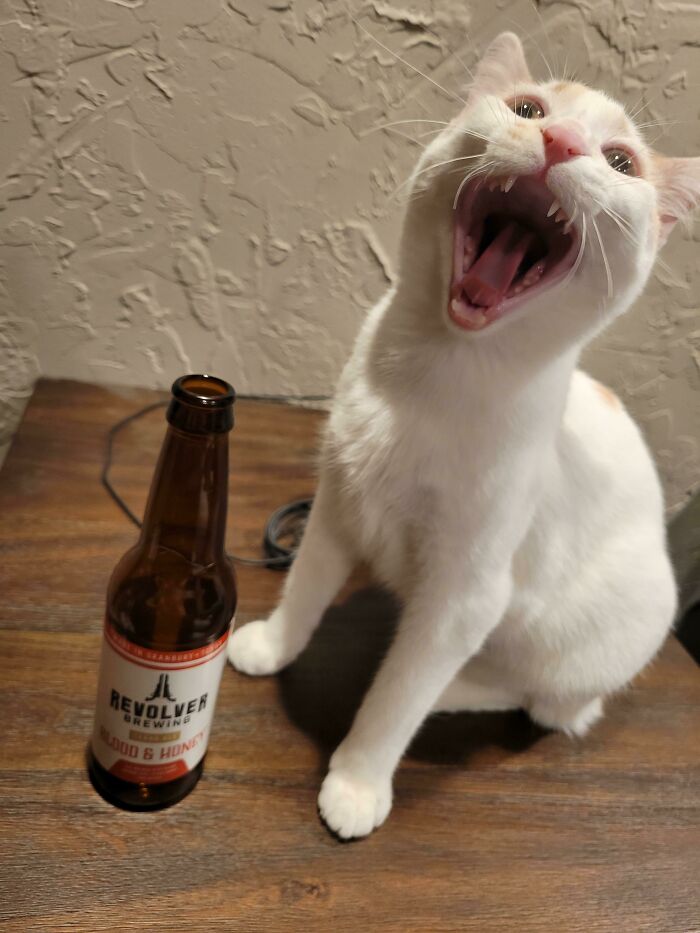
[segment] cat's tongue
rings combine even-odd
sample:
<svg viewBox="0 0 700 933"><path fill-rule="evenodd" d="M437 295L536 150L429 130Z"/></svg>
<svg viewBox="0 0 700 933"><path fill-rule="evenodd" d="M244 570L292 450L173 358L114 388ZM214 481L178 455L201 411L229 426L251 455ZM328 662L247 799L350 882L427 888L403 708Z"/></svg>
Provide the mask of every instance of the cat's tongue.
<svg viewBox="0 0 700 933"><path fill-rule="evenodd" d="M506 295L520 266L535 238L535 234L514 220L510 220L506 224L473 264L462 279L461 288L472 305L486 307L491 307L499 303Z"/></svg>

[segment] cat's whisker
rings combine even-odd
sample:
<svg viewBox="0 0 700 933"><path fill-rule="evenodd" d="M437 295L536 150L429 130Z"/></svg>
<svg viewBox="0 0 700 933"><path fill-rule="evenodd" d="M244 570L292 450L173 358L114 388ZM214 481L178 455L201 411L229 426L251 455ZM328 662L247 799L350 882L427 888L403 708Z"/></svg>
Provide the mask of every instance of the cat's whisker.
<svg viewBox="0 0 700 933"><path fill-rule="evenodd" d="M614 293L613 288L613 284L611 270L606 251L605 250L602 238L597 224L595 218L591 215L590 220L597 237L599 243L601 254L605 268L607 281L607 290L608 298L612 298Z"/></svg>
<svg viewBox="0 0 700 933"><path fill-rule="evenodd" d="M424 191L421 189L413 191L405 198L400 199L398 203L409 205L424 195ZM463 175L463 168L458 168L456 169L446 170L444 174L449 175ZM481 170L480 168L467 175L467 180L477 174Z"/></svg>
<svg viewBox="0 0 700 933"><path fill-rule="evenodd" d="M445 131L441 129L434 129L432 130L427 130L422 133L418 134L418 138L422 139L429 136L433 136L438 135Z"/></svg>
<svg viewBox="0 0 700 933"><path fill-rule="evenodd" d="M609 217L618 229L623 238L632 245L635 249L639 247L639 241L637 240L629 229L625 228L621 222L623 220L617 215L613 214L610 210L601 207L602 212Z"/></svg>
<svg viewBox="0 0 700 933"><path fill-rule="evenodd" d="M563 231L566 235L569 232L575 221L579 209L577 204L574 204L573 210L565 224L564 223Z"/></svg>
<svg viewBox="0 0 700 933"><path fill-rule="evenodd" d="M631 228L625 225L624 219L615 213L607 209L603 209L605 214L612 219L620 231L633 246L640 247L640 241L634 234Z"/></svg>
<svg viewBox="0 0 700 933"><path fill-rule="evenodd" d="M476 85L476 77L474 73L465 63L461 57L448 45L447 47L450 52L462 66L467 73L471 80L472 85ZM489 96L486 101L488 106L496 122L503 124L505 123ZM467 40L473 48L473 44L467 35ZM428 29L429 32L435 34L432 30Z"/></svg>
<svg viewBox="0 0 700 933"><path fill-rule="evenodd" d="M662 132L656 135L653 139L649 141L648 146L653 147L658 141L660 139L665 135L665 131L662 131Z"/></svg>
<svg viewBox="0 0 700 933"><path fill-rule="evenodd" d="M503 114L500 108L502 101L486 93L482 93L481 96L486 103L496 123L500 124L502 126L507 126L508 116Z"/></svg>
<svg viewBox="0 0 700 933"><path fill-rule="evenodd" d="M466 100L458 95L445 88L436 81L406 60L380 41L368 30L350 13L349 16L350 20L371 39L385 51L392 55L396 60L400 62L430 83L443 93L462 105L466 106Z"/></svg>
<svg viewBox="0 0 700 933"><path fill-rule="evenodd" d="M515 27L517 32L524 32L526 36L532 43L537 53L542 60L549 74L550 81L555 81L555 75L551 67L549 62L544 55L536 41L534 40L532 32L529 31L511 17L503 16L504 20L509 22ZM543 21L539 13L533 3L533 8L536 12L540 21L545 38L549 41ZM552 50L550 45L550 54Z"/></svg>
<svg viewBox="0 0 700 933"><path fill-rule="evenodd" d="M646 101L645 99L646 89L629 109L625 108L629 121L634 121L635 117L646 107Z"/></svg>
<svg viewBox="0 0 700 933"><path fill-rule="evenodd" d="M668 274L674 278L678 277L677 271L672 268L667 262L658 255L657 256L655 262L665 270Z"/></svg>
<svg viewBox="0 0 700 933"><path fill-rule="evenodd" d="M369 135L386 129L390 129L398 126L422 123L438 124L443 128L450 125L447 121L443 121L416 119L404 119L375 125L368 128L360 133L361 136Z"/></svg>
<svg viewBox="0 0 700 933"><path fill-rule="evenodd" d="M561 80L566 81L573 81L573 69L571 73L568 72L568 66L569 52L567 51L565 58L564 64L563 68L561 72Z"/></svg>
<svg viewBox="0 0 700 933"><path fill-rule="evenodd" d="M647 121L649 122L635 124L636 128L639 130L652 127L660 126L676 126L685 123L695 123L695 121L668 120L670 121Z"/></svg>
<svg viewBox="0 0 700 933"><path fill-rule="evenodd" d="M480 133L476 131L464 129L457 128L457 132L461 135L471 138L478 139L487 143L493 143L493 138Z"/></svg>
<svg viewBox="0 0 700 933"><path fill-rule="evenodd" d="M573 279L582 261L585 249L587 238L587 231L586 214L582 210L581 219L581 239L578 252L574 264L562 283L562 287L567 286Z"/></svg>
<svg viewBox="0 0 700 933"><path fill-rule="evenodd" d="M461 156L446 160L439 161L431 164L412 174L412 178L416 178L436 168L444 166L474 159L482 158L482 153L478 153L470 155Z"/></svg>
<svg viewBox="0 0 700 933"><path fill-rule="evenodd" d="M601 210L609 216L617 226L621 233L635 248L639 248L640 244L640 240L634 236L633 230L626 220L626 219L610 208L603 208L601 205ZM670 275L676 277L677 273L664 259L657 255L654 263L659 265Z"/></svg>
<svg viewBox="0 0 700 933"><path fill-rule="evenodd" d="M630 120L633 121L643 110L649 106L649 104L657 98L661 92L659 88L647 98L647 89L645 89L636 104L634 111L628 114Z"/></svg>
<svg viewBox="0 0 700 933"><path fill-rule="evenodd" d="M474 73L466 64L459 54L450 47L452 46L448 46L450 53L454 56L470 78L472 83L476 83L476 77Z"/></svg>
<svg viewBox="0 0 700 933"><path fill-rule="evenodd" d="M678 273L659 255L657 255L653 263L660 265L669 275L676 277ZM620 227L622 233L627 233L631 242L637 247L640 245L640 241L634 237L633 232L631 227L627 226L625 231ZM613 216L624 223L624 219L620 217L620 215L613 212Z"/></svg>
<svg viewBox="0 0 700 933"><path fill-rule="evenodd" d="M464 69L473 83L475 80L475 75L458 54L450 45L446 43L443 37L441 36L427 24L423 24L423 30L438 40L440 44L445 46L450 54L455 58Z"/></svg>
<svg viewBox="0 0 700 933"><path fill-rule="evenodd" d="M423 139L430 136L437 136L444 131L440 130L429 130L417 135L419 139ZM463 135L467 138L471 138L471 134L467 132L459 134ZM473 138L481 140L482 137L478 136ZM487 140L483 140L488 144L491 141Z"/></svg>
<svg viewBox="0 0 700 933"><path fill-rule="evenodd" d="M459 133L467 137L472 137L478 139L487 143L493 143L493 138L472 130L457 129Z"/></svg>
<svg viewBox="0 0 700 933"><path fill-rule="evenodd" d="M367 135L385 129L403 125L418 124L431 124L439 126L443 129L450 126L450 121L445 121L430 119L415 118L411 119L404 119L376 125L366 130L362 135Z"/></svg>
<svg viewBox="0 0 700 933"><path fill-rule="evenodd" d="M591 195L591 198L601 211L609 216L616 221L622 231L623 226L632 238L634 234L632 226L625 218L612 208L608 206L607 207L600 201ZM630 241L634 242L637 246L638 242L635 238Z"/></svg>
<svg viewBox="0 0 700 933"><path fill-rule="evenodd" d="M540 25L540 30L547 44L550 57L554 60L556 60L555 51L552 44L546 24L541 14L536 0L530 0L530 4L535 15L539 21ZM544 65L547 65L550 76L553 74L546 60ZM541 53L538 48L538 52L541 56ZM567 55L567 63L568 61L568 53Z"/></svg>
<svg viewBox="0 0 700 933"><path fill-rule="evenodd" d="M443 121L428 119L409 119L405 120L400 120L378 125L367 130L363 135L367 135L384 129L388 129L397 126L416 123L431 124L444 128L451 127L451 121ZM466 130L457 128L457 132L464 136L471 137L490 143L493 141L492 138L472 130Z"/></svg>
<svg viewBox="0 0 700 933"><path fill-rule="evenodd" d="M466 64L458 53L449 45L447 47L450 53L459 63L463 68L471 80L472 85L476 85L476 77L474 73ZM503 122L499 117L498 111L489 99L487 102L492 114L497 122ZM434 35L438 35L434 31L428 28L427 31Z"/></svg>
<svg viewBox="0 0 700 933"><path fill-rule="evenodd" d="M453 210L456 210L462 190L468 181L480 173L486 174L489 168L493 166L496 163L492 160L483 164L472 171L465 176L457 189L453 202Z"/></svg>
<svg viewBox="0 0 700 933"><path fill-rule="evenodd" d="M416 180L420 176L438 168L475 159L482 159L482 154L479 153L471 155L458 157L433 163L417 171L412 172L410 176L396 188L392 196L394 197L404 188Z"/></svg>
<svg viewBox="0 0 700 933"><path fill-rule="evenodd" d="M609 214L615 218L627 229L630 234L635 233L630 222L616 211L609 207L603 209Z"/></svg>
<svg viewBox="0 0 700 933"><path fill-rule="evenodd" d="M635 183L634 179L628 176L625 180L616 182L615 183L602 185L606 190L611 190L618 187L627 187Z"/></svg>
<svg viewBox="0 0 700 933"><path fill-rule="evenodd" d="M384 129L413 143L425 152L427 150L428 146L417 139L392 127L385 127Z"/></svg>

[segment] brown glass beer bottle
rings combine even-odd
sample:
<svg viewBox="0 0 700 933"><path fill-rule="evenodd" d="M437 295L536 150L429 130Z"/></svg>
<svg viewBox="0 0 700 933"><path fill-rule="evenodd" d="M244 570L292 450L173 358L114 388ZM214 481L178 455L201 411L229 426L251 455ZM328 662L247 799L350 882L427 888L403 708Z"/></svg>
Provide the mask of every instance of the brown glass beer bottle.
<svg viewBox="0 0 700 933"><path fill-rule="evenodd" d="M175 381L167 414L168 426L153 479L140 538L118 563L109 583L94 729L89 754L89 770L92 783L107 800L128 809L156 809L171 805L191 791L201 775L222 670L230 623L236 607L236 588L232 565L225 553L228 465L228 433L233 425L234 389L224 381L207 375L187 375Z"/></svg>

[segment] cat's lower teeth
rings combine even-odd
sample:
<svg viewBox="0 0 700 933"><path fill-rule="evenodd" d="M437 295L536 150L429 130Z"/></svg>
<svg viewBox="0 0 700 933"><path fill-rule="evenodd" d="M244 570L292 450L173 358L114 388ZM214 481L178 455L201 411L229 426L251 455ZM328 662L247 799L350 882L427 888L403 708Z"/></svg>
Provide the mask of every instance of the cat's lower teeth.
<svg viewBox="0 0 700 933"><path fill-rule="evenodd" d="M544 270L544 263L537 263L526 273L522 281L523 286L528 287L534 284L542 277Z"/></svg>
<svg viewBox="0 0 700 933"><path fill-rule="evenodd" d="M522 293L526 289L537 283L541 278L544 273L545 266L545 262L538 262L528 270L528 272L514 285L506 292L506 298L511 298Z"/></svg>
<svg viewBox="0 0 700 933"><path fill-rule="evenodd" d="M482 328L488 321L486 314L481 310L472 306L468 312L469 322L476 328ZM458 315L462 315L464 312L464 304L454 297L451 302L451 307L453 312Z"/></svg>
<svg viewBox="0 0 700 933"><path fill-rule="evenodd" d="M467 272L474 260L476 252L476 242L472 236L466 236L464 244L463 267L463 271Z"/></svg>

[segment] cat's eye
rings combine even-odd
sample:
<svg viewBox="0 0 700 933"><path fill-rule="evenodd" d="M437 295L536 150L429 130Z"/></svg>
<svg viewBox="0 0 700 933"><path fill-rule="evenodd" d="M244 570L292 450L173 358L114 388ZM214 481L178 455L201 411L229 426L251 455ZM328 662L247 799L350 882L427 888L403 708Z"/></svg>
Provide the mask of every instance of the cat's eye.
<svg viewBox="0 0 700 933"><path fill-rule="evenodd" d="M629 152L621 148L613 147L604 151L604 155L610 167L616 171L629 176L635 176L637 173L633 159Z"/></svg>
<svg viewBox="0 0 700 933"><path fill-rule="evenodd" d="M542 119L545 115L543 107L535 100L523 97L518 97L509 102L510 107L517 116L526 119Z"/></svg>

